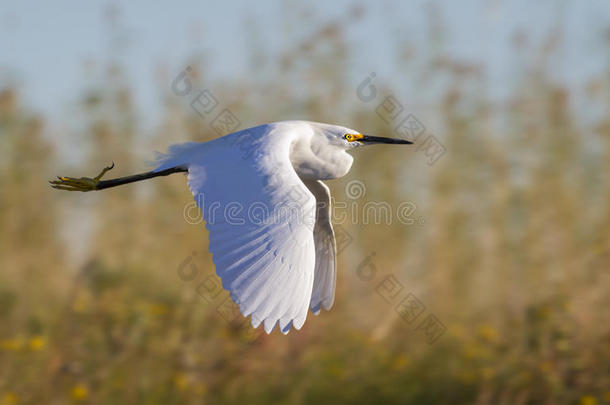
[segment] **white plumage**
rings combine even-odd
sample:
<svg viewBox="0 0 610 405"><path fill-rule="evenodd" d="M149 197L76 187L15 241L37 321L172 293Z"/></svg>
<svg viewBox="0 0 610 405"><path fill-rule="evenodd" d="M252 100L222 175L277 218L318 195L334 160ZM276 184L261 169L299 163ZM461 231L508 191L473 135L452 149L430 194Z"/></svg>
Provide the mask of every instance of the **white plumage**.
<svg viewBox="0 0 610 405"><path fill-rule="evenodd" d="M350 129L307 122L281 122L261 126L234 133L206 143L189 143L171 147L168 154L162 157L157 171L179 166L188 169L188 185L202 212L209 234L209 247L219 277L244 316L251 316L251 324L256 328L263 321L265 330L269 334L277 323L283 333L287 333L292 326L299 330L304 324L309 307L317 314L322 307L328 311L333 305L336 274L335 241L330 218L330 194L328 189L318 178L333 178L342 176L349 170L353 158L344 151L352 145L340 139L344 134L357 132ZM328 137L336 135L338 141L335 146L328 143ZM316 216L316 199L321 203ZM330 135L323 131L333 128L334 132Z"/></svg>
<svg viewBox="0 0 610 405"><path fill-rule="evenodd" d="M93 191L183 171L188 171L188 185L203 215L209 234L209 247L219 277L244 316L251 316L251 323L256 328L263 322L265 331L269 334L277 324L284 334L292 328L301 329L310 309L316 314L323 308L329 311L334 301L336 274L336 245L331 220L329 188L319 180L338 178L346 174L351 167L353 159L346 151L361 145L378 143L409 144L409 141L364 135L342 126L302 121L283 121L247 129L204 143L188 143L171 146L167 154L160 156L158 167L151 172L102 181L101 177L114 166L106 167L96 178L60 177L50 183L54 188L71 191Z"/></svg>

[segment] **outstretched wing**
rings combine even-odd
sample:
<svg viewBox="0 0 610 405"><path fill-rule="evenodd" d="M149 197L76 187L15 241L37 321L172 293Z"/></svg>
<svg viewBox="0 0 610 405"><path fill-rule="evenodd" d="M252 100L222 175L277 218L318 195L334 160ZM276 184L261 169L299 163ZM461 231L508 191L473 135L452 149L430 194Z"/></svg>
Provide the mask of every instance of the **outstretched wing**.
<svg viewBox="0 0 610 405"><path fill-rule="evenodd" d="M278 322L283 333L287 333L293 325L298 330L305 323L314 281L315 251L313 232L316 205L314 197L297 175L289 159L290 144L296 134L281 131L272 126L262 126L240 132L203 144L198 156L185 164L188 169L188 184L205 219L210 241L209 246L219 277L244 316L251 315L251 324L257 328L263 321L265 330L269 334Z"/></svg>
<svg viewBox="0 0 610 405"><path fill-rule="evenodd" d="M331 201L329 188L322 182L318 180L306 180L304 183L315 197L317 202L316 219L314 230L314 239L316 255L315 270L313 289L310 304L310 309L317 315L322 307L329 311L334 302L336 279L336 244L335 237L331 221Z"/></svg>

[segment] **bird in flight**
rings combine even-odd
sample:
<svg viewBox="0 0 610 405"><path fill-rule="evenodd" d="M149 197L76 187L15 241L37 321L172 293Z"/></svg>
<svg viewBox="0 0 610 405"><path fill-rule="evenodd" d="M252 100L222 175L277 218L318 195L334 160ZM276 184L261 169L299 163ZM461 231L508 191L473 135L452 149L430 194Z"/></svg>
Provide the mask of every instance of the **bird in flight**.
<svg viewBox="0 0 610 405"><path fill-rule="evenodd" d="M406 140L365 135L342 126L304 121L284 121L266 124L232 133L208 142L191 142L170 146L168 152L159 156L157 168L149 172L107 180L101 179L115 164L105 168L94 178L59 177L50 183L53 188L71 191L95 191L179 172L187 172L188 185L201 211L209 233L209 249L212 254L217 274L244 316L251 316L251 324L255 329L263 322L266 333L271 333L277 324L284 335L293 327L298 330L304 324L309 309L317 315L321 309L330 310L334 301L336 277L336 243L332 225L329 188L321 181L343 177L350 169L354 158L346 151L362 146L376 144L412 144Z"/></svg>

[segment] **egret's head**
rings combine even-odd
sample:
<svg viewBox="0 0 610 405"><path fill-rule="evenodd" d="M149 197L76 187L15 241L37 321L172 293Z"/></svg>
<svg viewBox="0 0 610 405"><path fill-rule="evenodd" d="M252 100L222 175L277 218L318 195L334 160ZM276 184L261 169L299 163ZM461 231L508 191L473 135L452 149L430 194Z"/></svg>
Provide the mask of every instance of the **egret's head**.
<svg viewBox="0 0 610 405"><path fill-rule="evenodd" d="M327 137L330 143L341 147L347 150L360 146L376 144L412 144L412 142L405 139L380 137L362 134L359 132L345 127L330 125L323 129L323 131Z"/></svg>

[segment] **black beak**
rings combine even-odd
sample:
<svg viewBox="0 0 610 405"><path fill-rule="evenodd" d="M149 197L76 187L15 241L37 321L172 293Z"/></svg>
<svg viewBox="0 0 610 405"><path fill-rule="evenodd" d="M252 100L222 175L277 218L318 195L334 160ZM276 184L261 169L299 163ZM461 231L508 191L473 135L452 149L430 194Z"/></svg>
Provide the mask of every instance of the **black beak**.
<svg viewBox="0 0 610 405"><path fill-rule="evenodd" d="M401 139L391 138L379 137L375 136L363 135L363 138L359 139L359 141L365 144L412 144L413 142L407 140Z"/></svg>

